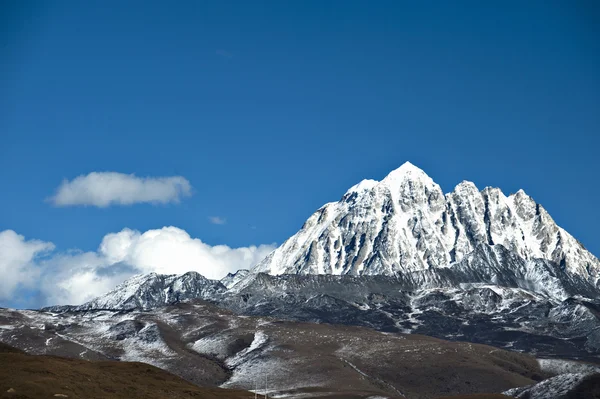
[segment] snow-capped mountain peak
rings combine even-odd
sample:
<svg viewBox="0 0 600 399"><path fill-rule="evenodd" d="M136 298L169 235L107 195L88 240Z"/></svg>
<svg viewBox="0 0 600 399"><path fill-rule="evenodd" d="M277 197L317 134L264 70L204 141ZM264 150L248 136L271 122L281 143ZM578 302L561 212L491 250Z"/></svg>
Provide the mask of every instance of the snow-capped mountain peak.
<svg viewBox="0 0 600 399"><path fill-rule="evenodd" d="M295 273L308 274L397 275L433 268L443 268L459 262L479 245L501 245L525 260L544 259L559 265L567 272L579 275L596 285L600 271L600 261L564 230L557 226L545 209L522 190L507 196L498 188L487 187L480 191L473 182L463 181L447 194L422 170L407 162L378 182L374 180L364 180L346 192L340 201L326 204L314 213L299 231L255 267L253 271L266 272L274 275Z"/></svg>
<svg viewBox="0 0 600 399"><path fill-rule="evenodd" d="M398 168L390 172L381 182L386 185L390 187L401 184L406 180L419 181L430 184L435 184L431 178L421 169L417 167L409 162L406 162Z"/></svg>

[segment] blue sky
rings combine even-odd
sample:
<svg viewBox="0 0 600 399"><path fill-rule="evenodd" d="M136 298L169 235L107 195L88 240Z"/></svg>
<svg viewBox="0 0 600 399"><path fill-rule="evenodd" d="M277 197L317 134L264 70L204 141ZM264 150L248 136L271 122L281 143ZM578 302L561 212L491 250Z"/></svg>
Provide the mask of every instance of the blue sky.
<svg viewBox="0 0 600 399"><path fill-rule="evenodd" d="M173 225L212 246L220 244L236 247L284 242L323 203L336 200L351 186L365 178L380 179L407 160L422 168L447 192L462 180L473 180L479 187L500 186L507 194L523 188L565 228L598 256L600 243L597 239L600 158L600 50L599 7L592 1L460 2L349 1L257 2L53 1L3 4L0 38L4 56L0 71L0 231L11 229L23 237L53 243L58 250L95 251L105 235L128 228L142 232ZM149 177L183 176L193 188L176 203L97 207L56 207L47 201L64 180L104 170ZM210 223L215 216L223 223Z"/></svg>

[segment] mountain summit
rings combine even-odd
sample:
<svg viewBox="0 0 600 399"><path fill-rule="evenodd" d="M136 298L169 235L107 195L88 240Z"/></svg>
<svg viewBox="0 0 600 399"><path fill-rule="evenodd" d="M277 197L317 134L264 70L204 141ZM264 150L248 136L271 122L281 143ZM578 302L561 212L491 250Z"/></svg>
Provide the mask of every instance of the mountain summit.
<svg viewBox="0 0 600 399"><path fill-rule="evenodd" d="M407 162L380 181L365 180L349 189L339 201L326 204L309 217L300 230L255 267L253 271L274 274L396 275L449 267L461 261L480 246L501 246L526 261L541 259L550 262L566 273L580 277L597 286L600 269L600 261L583 247L574 237L558 226L544 208L521 190L507 197L500 189L488 187L480 191L472 182L464 181L447 195L424 171Z"/></svg>

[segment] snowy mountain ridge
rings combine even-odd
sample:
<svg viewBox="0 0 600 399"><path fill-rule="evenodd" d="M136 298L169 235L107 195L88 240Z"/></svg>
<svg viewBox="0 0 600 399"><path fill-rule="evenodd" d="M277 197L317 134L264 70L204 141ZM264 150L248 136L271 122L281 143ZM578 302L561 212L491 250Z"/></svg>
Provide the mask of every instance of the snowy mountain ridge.
<svg viewBox="0 0 600 399"><path fill-rule="evenodd" d="M264 272L275 275L287 274L394 275L426 270L432 268L444 268L460 262L480 245L501 245L526 260L543 259L554 263L567 273L579 276L597 287L600 273L600 261L583 247L574 237L558 226L544 208L521 190L507 197L500 189L488 187L480 191L472 182L463 181L451 192L445 195L440 187L422 170L407 162L380 181L365 180L349 189L339 201L326 204L309 217L301 229L255 267L252 272Z"/></svg>
<svg viewBox="0 0 600 399"><path fill-rule="evenodd" d="M214 298L228 289L221 282L208 279L196 272L189 272L179 275L166 275L154 273L144 274L134 276L120 284L111 291L79 306L53 306L44 308L51 311L62 311L70 309L76 309L80 311L110 309L128 310L137 309L147 310L188 299L207 299Z"/></svg>

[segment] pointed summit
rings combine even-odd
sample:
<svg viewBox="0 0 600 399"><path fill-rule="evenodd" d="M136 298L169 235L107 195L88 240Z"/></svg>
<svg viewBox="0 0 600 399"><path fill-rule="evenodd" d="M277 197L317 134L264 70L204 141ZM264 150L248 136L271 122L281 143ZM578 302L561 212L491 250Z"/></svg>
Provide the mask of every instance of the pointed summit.
<svg viewBox="0 0 600 399"><path fill-rule="evenodd" d="M406 174L417 173L425 174L425 172L407 160L404 164L403 164L398 168L391 172L389 173L396 173L394 172L402 173Z"/></svg>
<svg viewBox="0 0 600 399"><path fill-rule="evenodd" d="M510 195L511 197L522 198L531 198L523 189L519 189L516 193Z"/></svg>
<svg viewBox="0 0 600 399"><path fill-rule="evenodd" d="M453 191L453 193L456 193L466 195L477 195L478 192L479 194L479 189L477 187L473 182L465 180L462 181L462 182L457 185L456 186Z"/></svg>
<svg viewBox="0 0 600 399"><path fill-rule="evenodd" d="M411 163L407 161L398 168L390 172L381 182L370 179L366 179L351 187L346 193L346 194L368 190L371 190L379 184L382 184L388 187L397 187L403 182L408 180L411 181L418 181L429 184L435 184L431 178L422 170Z"/></svg>
<svg viewBox="0 0 600 399"><path fill-rule="evenodd" d="M435 184L433 180L422 170L411 163L407 161L398 168L390 172L381 182L390 186L396 186L407 180L415 181L419 181L427 185L431 185Z"/></svg>
<svg viewBox="0 0 600 399"><path fill-rule="evenodd" d="M351 194L318 209L306 222L298 233L287 240L252 270L275 274L394 275L448 267L458 263L481 246L502 246L525 261L542 259L561 266L563 270L577 275L577 279L587 279L594 284L600 280L600 261L587 251L572 237L558 227L544 209L521 191L507 198L499 189L487 189L480 192L473 182L464 181L447 195L424 171L408 162L391 172L380 182L365 180L352 188ZM523 276L540 276L538 263L532 262L525 265L528 269ZM492 261L505 262L504 257Z"/></svg>

